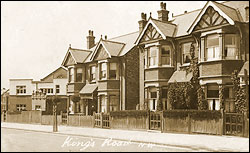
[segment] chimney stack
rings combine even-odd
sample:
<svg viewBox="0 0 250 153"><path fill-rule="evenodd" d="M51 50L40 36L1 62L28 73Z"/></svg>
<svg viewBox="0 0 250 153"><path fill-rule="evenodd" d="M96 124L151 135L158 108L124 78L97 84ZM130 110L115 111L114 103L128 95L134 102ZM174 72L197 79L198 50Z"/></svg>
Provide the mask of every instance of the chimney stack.
<svg viewBox="0 0 250 153"><path fill-rule="evenodd" d="M157 11L158 15L158 20L162 21L163 22L168 22L169 18L168 17L169 11L166 10L166 3L161 2L160 4L161 10Z"/></svg>
<svg viewBox="0 0 250 153"><path fill-rule="evenodd" d="M142 20L138 21L139 25L139 33L140 31L141 33L144 28L147 22L146 15L145 13L141 13L141 19Z"/></svg>
<svg viewBox="0 0 250 153"><path fill-rule="evenodd" d="M89 35L87 37L87 49L89 49L93 47L94 47L95 43L95 37L93 35L93 31L89 30Z"/></svg>

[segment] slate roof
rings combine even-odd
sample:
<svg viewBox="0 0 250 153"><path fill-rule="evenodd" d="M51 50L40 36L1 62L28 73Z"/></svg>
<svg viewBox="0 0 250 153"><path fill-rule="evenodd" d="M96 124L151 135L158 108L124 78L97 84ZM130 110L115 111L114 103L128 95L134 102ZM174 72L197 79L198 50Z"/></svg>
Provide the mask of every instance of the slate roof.
<svg viewBox="0 0 250 153"><path fill-rule="evenodd" d="M91 52L92 51L84 50L77 49L71 48L69 48L69 51L73 57L74 60L75 58L76 63L83 63L89 55Z"/></svg>
<svg viewBox="0 0 250 153"><path fill-rule="evenodd" d="M249 7L249 1L226 1L221 3L221 4L228 6L237 10L238 13L243 22L249 22L249 18L247 21L246 18L246 13L245 8L248 7Z"/></svg>
<svg viewBox="0 0 250 153"><path fill-rule="evenodd" d="M165 36L170 37L174 37L175 35L176 28L177 26L175 24L171 23L165 23L155 19L152 19L152 21L159 29Z"/></svg>
<svg viewBox="0 0 250 153"><path fill-rule="evenodd" d="M82 94L92 94L97 88L98 87L97 84L86 84L80 91L79 93Z"/></svg>
<svg viewBox="0 0 250 153"><path fill-rule="evenodd" d="M246 61L241 69L240 73L239 71L239 76L244 76L244 69L248 70L247 71L248 77L249 75L249 61Z"/></svg>
<svg viewBox="0 0 250 153"><path fill-rule="evenodd" d="M106 40L102 40L102 42L104 46L110 54L112 56L118 56L121 51L125 45L124 43L117 42Z"/></svg>
<svg viewBox="0 0 250 153"><path fill-rule="evenodd" d="M186 71L175 71L169 80L168 83L181 82L188 82L192 79L193 75L192 73L188 73L187 75Z"/></svg>

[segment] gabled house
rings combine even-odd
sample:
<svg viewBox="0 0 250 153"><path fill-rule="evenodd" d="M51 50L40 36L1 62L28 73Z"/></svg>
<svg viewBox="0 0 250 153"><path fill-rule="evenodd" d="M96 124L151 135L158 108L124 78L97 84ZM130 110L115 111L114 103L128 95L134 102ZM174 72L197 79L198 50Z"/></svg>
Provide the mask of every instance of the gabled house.
<svg viewBox="0 0 250 153"><path fill-rule="evenodd" d="M234 70L240 70L244 62L249 60L249 2L243 1L228 1L220 3L208 1L203 8L175 16L174 15L170 21L168 16L169 12L166 8L166 3L161 2L161 8L158 12L158 19L154 19L150 16L147 21L146 14L142 13L142 18L139 22L139 27L141 31L135 43L140 48L140 103L141 109L150 108L150 110L156 110L158 104L163 102L163 109L172 109L167 100L167 91L168 83L175 82L184 82L192 80L191 74L187 76L183 72L190 64L191 55L190 50L193 45L195 52L195 57L199 59L200 83L205 90L206 96L210 110L223 108L219 94L219 88L224 87L227 96L225 104L226 111L234 111L234 108L231 75Z"/></svg>
<svg viewBox="0 0 250 153"><path fill-rule="evenodd" d="M107 112L119 110L123 110L136 109L139 99L138 95L139 79L138 75L139 67L138 60L139 58L138 53L138 49L135 47L134 42L138 35L138 32L136 32L110 39L102 39L102 37L96 45L94 41L93 31L89 31L89 35L87 38L88 50L73 49L70 47L66 55L62 64L63 66L68 67L69 71L68 93L71 113L83 113L87 115L91 115L95 112ZM74 95L80 96L79 102L73 102L70 97ZM73 50L77 51L79 55L74 55ZM72 83L78 86L76 87L70 87ZM77 63L76 57L80 60Z"/></svg>

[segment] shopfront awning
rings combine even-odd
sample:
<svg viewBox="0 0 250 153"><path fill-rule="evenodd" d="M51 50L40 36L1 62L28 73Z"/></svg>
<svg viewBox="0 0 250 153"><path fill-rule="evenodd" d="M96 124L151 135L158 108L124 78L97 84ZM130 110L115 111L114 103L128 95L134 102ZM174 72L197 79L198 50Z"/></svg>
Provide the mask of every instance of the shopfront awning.
<svg viewBox="0 0 250 153"><path fill-rule="evenodd" d="M86 84L80 91L79 93L82 95L85 94L93 94L93 93L97 88L98 86L95 84Z"/></svg>
<svg viewBox="0 0 250 153"><path fill-rule="evenodd" d="M191 80L193 76L193 74L192 73L188 73L187 75L186 71L175 71L169 80L168 83L181 82L187 82L191 81Z"/></svg>

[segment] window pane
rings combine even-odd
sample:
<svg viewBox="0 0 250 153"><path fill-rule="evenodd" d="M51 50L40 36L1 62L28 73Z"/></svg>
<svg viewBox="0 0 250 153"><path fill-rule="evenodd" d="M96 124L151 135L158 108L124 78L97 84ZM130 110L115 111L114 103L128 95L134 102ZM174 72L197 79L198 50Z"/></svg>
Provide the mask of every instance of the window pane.
<svg viewBox="0 0 250 153"><path fill-rule="evenodd" d="M77 68L77 73L82 73L82 68Z"/></svg>
<svg viewBox="0 0 250 153"><path fill-rule="evenodd" d="M151 98L157 98L157 92L150 92L151 94Z"/></svg>
<svg viewBox="0 0 250 153"><path fill-rule="evenodd" d="M116 63L110 63L110 70L116 70Z"/></svg>
<svg viewBox="0 0 250 153"><path fill-rule="evenodd" d="M208 36L207 39L207 47L215 46L219 46L219 38L216 34L216 36Z"/></svg>
<svg viewBox="0 0 250 153"><path fill-rule="evenodd" d="M165 45L161 47L161 52L163 56L170 56L170 52L171 50L170 46Z"/></svg>

